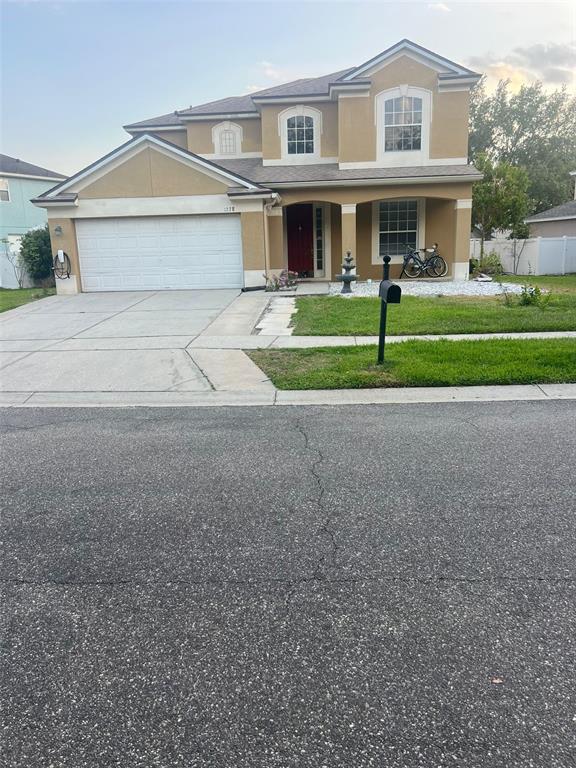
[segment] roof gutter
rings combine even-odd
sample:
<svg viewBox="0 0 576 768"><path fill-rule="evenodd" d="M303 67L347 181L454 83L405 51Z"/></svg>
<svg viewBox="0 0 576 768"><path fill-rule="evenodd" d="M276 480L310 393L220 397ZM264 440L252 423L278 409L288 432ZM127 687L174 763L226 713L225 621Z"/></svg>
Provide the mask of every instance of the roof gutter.
<svg viewBox="0 0 576 768"><path fill-rule="evenodd" d="M479 173L478 174L447 176L400 177L390 178L367 178L355 179L325 180L287 182L265 182L269 187L282 189L306 187L359 186L390 186L412 184L447 183L462 183L478 181L482 179L483 175Z"/></svg>

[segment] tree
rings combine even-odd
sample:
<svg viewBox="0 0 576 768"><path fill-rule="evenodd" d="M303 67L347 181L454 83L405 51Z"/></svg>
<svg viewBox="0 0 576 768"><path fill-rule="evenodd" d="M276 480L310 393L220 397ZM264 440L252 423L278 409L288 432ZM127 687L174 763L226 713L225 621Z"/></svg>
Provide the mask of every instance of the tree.
<svg viewBox="0 0 576 768"><path fill-rule="evenodd" d="M19 250L13 250L8 239L1 239L4 246L6 258L11 265L19 288L22 288L24 284L24 279L26 275L26 267L23 261L21 253Z"/></svg>
<svg viewBox="0 0 576 768"><path fill-rule="evenodd" d="M476 164L479 157L485 155L494 163L505 162L525 169L529 178L528 194L532 202L530 212L539 212L571 198L571 183L569 172L576 169L576 96L571 96L564 88L547 94L540 82L524 86L516 93L510 93L509 81L501 81L493 94L487 94L484 80L472 91L470 117L470 160Z"/></svg>
<svg viewBox="0 0 576 768"><path fill-rule="evenodd" d="M42 280L48 277L52 274L52 268L53 260L48 225L39 229L31 230L23 235L21 242L21 257L28 273L33 280Z"/></svg>
<svg viewBox="0 0 576 768"><path fill-rule="evenodd" d="M481 260L484 255L484 240L491 237L493 231L497 229L511 229L513 236L526 236L524 221L530 207L530 201L527 193L529 181L526 171L507 162L494 163L485 155L481 154L476 159L476 166L484 175L483 180L474 184L472 216L473 223L481 231Z"/></svg>

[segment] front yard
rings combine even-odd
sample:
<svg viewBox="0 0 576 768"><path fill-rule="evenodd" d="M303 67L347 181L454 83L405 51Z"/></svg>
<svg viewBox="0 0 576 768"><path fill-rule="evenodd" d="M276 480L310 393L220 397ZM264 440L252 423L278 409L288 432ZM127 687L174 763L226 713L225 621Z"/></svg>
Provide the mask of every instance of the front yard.
<svg viewBox="0 0 576 768"><path fill-rule="evenodd" d="M36 288L14 289L0 289L0 313L48 296L55 294L55 288Z"/></svg>
<svg viewBox="0 0 576 768"><path fill-rule="evenodd" d="M387 347L385 365L376 365L376 346L339 347L292 350L260 350L247 352L253 361L264 371L278 389L287 390L396 387L494 385L576 382L576 339L521 340L493 340L435 341L415 340L392 344Z"/></svg>
<svg viewBox="0 0 576 768"><path fill-rule="evenodd" d="M517 297L512 298L512 306L507 306L502 297L433 296L427 297L403 296L400 305L392 306L388 314L388 334L395 335L559 331L576 330L576 275L563 276L523 277L505 278L508 282L529 283L553 292L545 309L535 306L518 306ZM320 335L377 335L380 309L379 299L362 297L346 299L331 297L304 297L296 300L297 312L294 317L294 335Z"/></svg>

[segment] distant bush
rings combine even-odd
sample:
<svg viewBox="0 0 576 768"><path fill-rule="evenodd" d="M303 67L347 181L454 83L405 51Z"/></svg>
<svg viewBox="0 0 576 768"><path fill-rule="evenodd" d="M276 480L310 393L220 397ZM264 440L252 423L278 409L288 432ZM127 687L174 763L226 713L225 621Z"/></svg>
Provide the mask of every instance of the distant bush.
<svg viewBox="0 0 576 768"><path fill-rule="evenodd" d="M543 293L539 286L533 286L528 284L522 285L522 291L519 297L519 304L523 306L536 306L542 309L546 308L551 298L552 293Z"/></svg>
<svg viewBox="0 0 576 768"><path fill-rule="evenodd" d="M30 277L34 280L42 281L52 276L52 269L53 259L48 226L47 224L44 228L31 230L23 235L21 241L21 258Z"/></svg>
<svg viewBox="0 0 576 768"><path fill-rule="evenodd" d="M478 267L479 272L490 275L499 275L503 274L503 267L500 258L496 252L492 252L484 255L484 256L480 261Z"/></svg>

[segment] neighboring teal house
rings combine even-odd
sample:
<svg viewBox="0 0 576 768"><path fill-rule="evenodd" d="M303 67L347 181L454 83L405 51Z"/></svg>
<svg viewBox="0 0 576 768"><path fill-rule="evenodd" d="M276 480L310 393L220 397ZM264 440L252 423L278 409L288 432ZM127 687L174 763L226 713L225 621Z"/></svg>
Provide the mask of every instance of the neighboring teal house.
<svg viewBox="0 0 576 768"><path fill-rule="evenodd" d="M46 211L32 204L30 200L47 190L66 177L60 174L0 153L0 287L15 289L18 285L8 254L19 252L20 237L31 229L43 226L47 220Z"/></svg>

